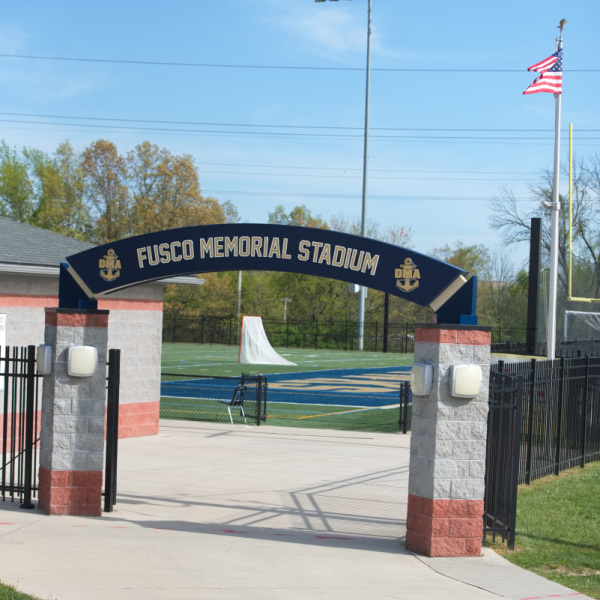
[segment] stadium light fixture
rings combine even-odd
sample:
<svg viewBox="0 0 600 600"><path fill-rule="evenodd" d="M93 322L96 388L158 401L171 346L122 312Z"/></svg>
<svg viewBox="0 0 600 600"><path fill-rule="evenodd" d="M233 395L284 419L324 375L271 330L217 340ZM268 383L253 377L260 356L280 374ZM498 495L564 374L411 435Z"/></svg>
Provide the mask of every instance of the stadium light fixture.
<svg viewBox="0 0 600 600"><path fill-rule="evenodd" d="M370 56L371 34L371 24L372 4L371 0L367 0L368 4L367 48L366 65L366 83L365 106L364 144L363 167L362 201L361 220L361 229L360 234L363 238L366 233L367 186L368 176L368 152L369 130L369 112L370 90ZM364 348L364 328L365 310L366 288L361 285L358 294L358 316L357 339L357 350L362 351ZM315 2L323 2L326 0L315 0Z"/></svg>

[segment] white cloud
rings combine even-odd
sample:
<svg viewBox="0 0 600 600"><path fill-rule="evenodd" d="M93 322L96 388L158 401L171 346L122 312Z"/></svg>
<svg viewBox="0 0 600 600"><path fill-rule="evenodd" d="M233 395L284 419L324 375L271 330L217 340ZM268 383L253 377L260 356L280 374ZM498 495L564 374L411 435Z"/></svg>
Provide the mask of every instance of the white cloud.
<svg viewBox="0 0 600 600"><path fill-rule="evenodd" d="M352 5L325 2L317 4L313 2L277 2L271 3L265 18L271 24L295 38L304 42L306 52L334 58L344 59L347 55L351 54L353 59L358 55L364 55L366 47L367 19L366 2L357 2ZM373 42L376 36L373 30Z"/></svg>

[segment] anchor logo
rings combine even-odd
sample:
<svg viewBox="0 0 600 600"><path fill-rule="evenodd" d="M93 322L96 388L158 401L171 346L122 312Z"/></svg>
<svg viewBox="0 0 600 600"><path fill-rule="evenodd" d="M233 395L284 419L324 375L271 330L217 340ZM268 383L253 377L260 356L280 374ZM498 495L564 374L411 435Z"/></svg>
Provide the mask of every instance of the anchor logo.
<svg viewBox="0 0 600 600"><path fill-rule="evenodd" d="M109 249L104 258L99 259L99 263L100 275L105 281L110 282L116 279L120 276L121 262L113 249Z"/></svg>
<svg viewBox="0 0 600 600"><path fill-rule="evenodd" d="M403 265L395 269L396 287L404 292L410 292L418 288L420 279L420 273L416 265L408 256L404 261Z"/></svg>

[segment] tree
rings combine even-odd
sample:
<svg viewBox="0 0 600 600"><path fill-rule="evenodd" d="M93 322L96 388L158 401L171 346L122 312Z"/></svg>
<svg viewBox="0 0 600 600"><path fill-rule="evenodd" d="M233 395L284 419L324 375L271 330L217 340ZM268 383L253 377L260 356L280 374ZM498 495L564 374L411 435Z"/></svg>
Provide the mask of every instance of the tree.
<svg viewBox="0 0 600 600"><path fill-rule="evenodd" d="M588 160L574 161L572 205L573 219L573 247L574 261L579 264L580 270L586 263L589 275L585 279L585 289L579 289L576 295L600 297L600 158L597 154ZM547 170L539 182L530 187L532 198L535 202L533 208L521 210L513 192L506 188L501 188L499 196L491 201L491 226L501 232L507 245L530 240L530 218L543 216L542 245L545 252L549 254L551 247L550 220L550 209L541 206L542 201L552 201L553 175ZM559 263L558 282L564 293L568 284L568 199L559 194L560 209L559 216Z"/></svg>
<svg viewBox="0 0 600 600"><path fill-rule="evenodd" d="M304 205L300 205L293 208L290 212L286 214L283 205L278 205L272 213L269 213L269 218L268 222L271 224L292 225L311 227L325 229L329 229L328 224L319 216L313 216L308 208Z"/></svg>
<svg viewBox="0 0 600 600"><path fill-rule="evenodd" d="M385 229L381 231L380 225L369 219L368 218L365 229L365 237L375 239L395 245L408 248L412 247L412 232L411 228L389 226ZM343 214L332 216L330 222L333 230L356 235L361 235L361 221L358 217L351 219Z"/></svg>
<svg viewBox="0 0 600 600"><path fill-rule="evenodd" d="M49 156L37 149L26 149L24 153L29 162L34 181L35 197L35 207L32 217L32 223L39 227L71 237L84 240L89 238L91 230L91 220L88 208L84 200L84 193L83 172L81 166L81 157L75 153L69 142L59 145L53 157Z"/></svg>
<svg viewBox="0 0 600 600"><path fill-rule="evenodd" d="M486 271L490 262L490 252L484 245L477 245L465 246L462 241L458 240L453 247L447 244L445 246L436 248L431 251L431 255L443 261L468 271L472 275L487 274Z"/></svg>
<svg viewBox="0 0 600 600"><path fill-rule="evenodd" d="M83 167L86 198L92 216L95 220L95 229L93 235L93 241L100 243L105 243L129 236L132 232L132 222L130 208L131 203L127 181L127 172L125 159L118 152L116 147L111 141L99 140L89 146L83 153Z"/></svg>
<svg viewBox="0 0 600 600"><path fill-rule="evenodd" d="M135 147L127 156L128 170L133 202L132 209L132 234L139 234L186 226L219 223L225 222L225 214L217 200L202 197L197 172L192 157L188 155L176 156L166 149L145 142Z"/></svg>
<svg viewBox="0 0 600 600"><path fill-rule="evenodd" d="M3 141L0 147L0 215L29 224L35 207L34 200L33 187L28 172L27 163L12 149Z"/></svg>

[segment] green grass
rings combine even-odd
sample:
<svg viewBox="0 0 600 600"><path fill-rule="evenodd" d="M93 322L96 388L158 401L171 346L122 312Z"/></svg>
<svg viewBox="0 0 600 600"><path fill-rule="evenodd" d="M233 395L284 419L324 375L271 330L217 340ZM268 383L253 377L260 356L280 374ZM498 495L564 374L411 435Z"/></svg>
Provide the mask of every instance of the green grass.
<svg viewBox="0 0 600 600"><path fill-rule="evenodd" d="M162 372L176 375L239 376L244 373L249 375L317 371L331 369L408 366L412 364L413 354L399 354L327 350L277 349L278 354L297 365L255 365L238 363L238 348L233 346L168 343L163 345ZM268 401L266 425L386 432L398 432L399 408L360 410L353 407L341 406L278 403ZM218 403L214 400L174 399L162 398L160 418L228 422L229 418L226 408L221 407L217 416ZM244 423L236 409L234 415L235 422ZM249 406L245 405L246 410L253 410Z"/></svg>
<svg viewBox="0 0 600 600"><path fill-rule="evenodd" d="M277 352L296 366L278 365L255 365L238 363L238 350L237 346L187 344L181 343L164 343L162 349L162 372L181 373L196 375L225 376L238 376L242 374L260 374L287 373L331 369L406 366L411 366L413 359L413 354L403 354L375 352L362 352L335 350L313 350L290 348L276 348Z"/></svg>
<svg viewBox="0 0 600 600"><path fill-rule="evenodd" d="M263 423L267 425L325 429L339 429L357 431L369 431L399 433L399 407L388 409L363 409L359 407L279 403L267 402L267 418ZM226 407L222 407L217 412L218 402L214 400L174 399L163 398L161 402L160 417L164 419L191 420L209 422L230 422ZM248 424L256 424L249 414L254 408L254 403L244 404L248 419ZM235 424L244 424L238 409L232 409Z"/></svg>
<svg viewBox="0 0 600 600"><path fill-rule="evenodd" d="M0 600L40 600L39 598L25 594L20 592L14 587L10 585L5 584L0 581Z"/></svg>
<svg viewBox="0 0 600 600"><path fill-rule="evenodd" d="M492 546L507 559L517 565L593 598L600 599L600 462L595 462L582 469L578 468L563 472L559 477L553 476L534 481L531 486L519 487L516 532L516 548L513 553L501 547Z"/></svg>

